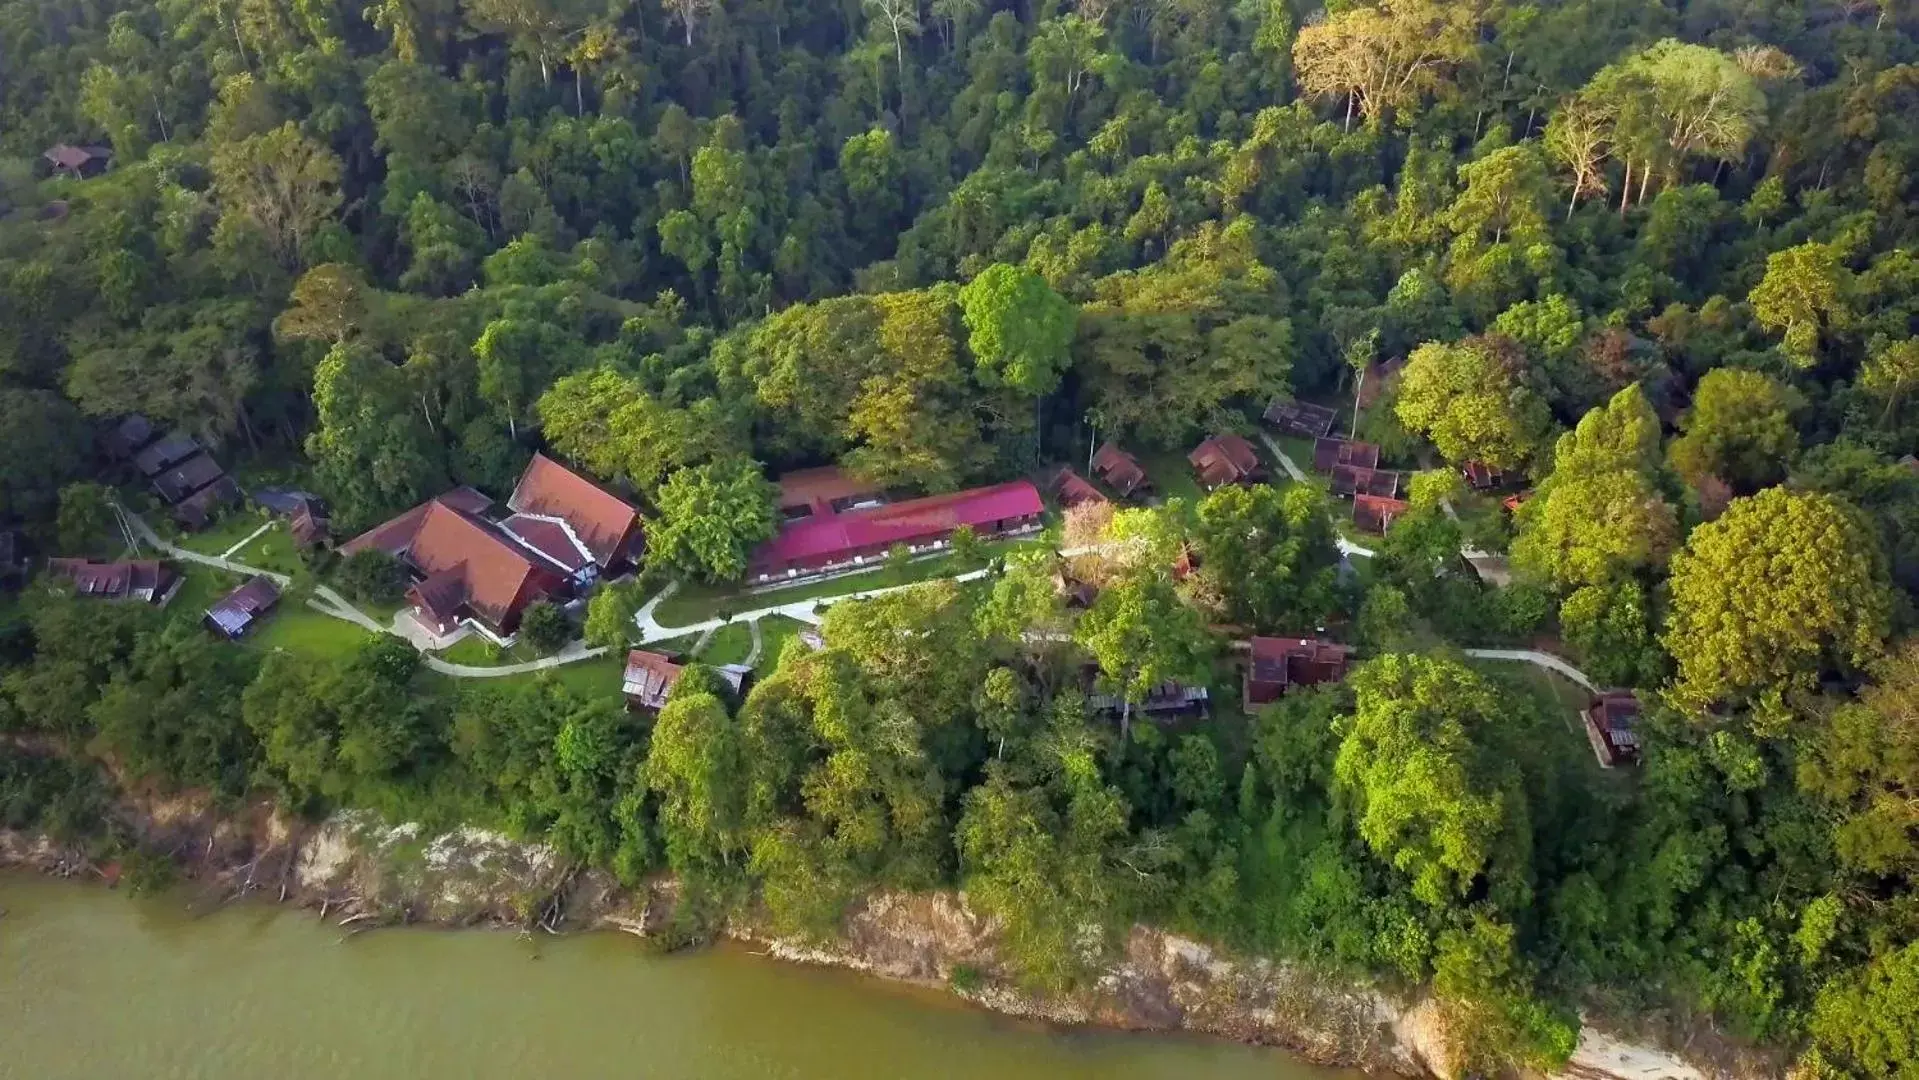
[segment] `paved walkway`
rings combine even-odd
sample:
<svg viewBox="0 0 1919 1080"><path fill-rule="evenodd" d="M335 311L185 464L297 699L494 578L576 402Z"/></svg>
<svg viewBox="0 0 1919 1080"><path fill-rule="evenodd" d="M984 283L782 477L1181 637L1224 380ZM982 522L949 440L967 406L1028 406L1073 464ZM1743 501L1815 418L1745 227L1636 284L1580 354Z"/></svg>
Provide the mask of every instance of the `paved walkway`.
<svg viewBox="0 0 1919 1080"><path fill-rule="evenodd" d="M271 531L273 527L273 522L268 521L223 552L221 557L229 559L265 533Z"/></svg>
<svg viewBox="0 0 1919 1080"><path fill-rule="evenodd" d="M455 678L498 678L553 668L601 656L608 651L603 647L588 649L582 641L575 641L554 655L527 662L509 665L479 666L449 663L429 653L423 653L424 662L432 670ZM142 517L117 505L113 508L129 525L142 542L176 559L210 566L238 574L266 576L284 588L292 582L290 577L218 556L211 556L185 549L161 538ZM383 626L329 586L316 584L307 605L314 610L334 618L353 623L372 633L389 634L394 632L390 626Z"/></svg>
<svg viewBox="0 0 1919 1080"><path fill-rule="evenodd" d="M1536 650L1486 649L1469 648L1462 651L1467 655L1474 658L1528 663L1551 670L1569 679L1590 692L1597 692L1598 688L1588 676L1566 661L1554 655Z"/></svg>
<svg viewBox="0 0 1919 1080"><path fill-rule="evenodd" d="M751 645L749 653L743 662L745 666L752 667L758 663L764 647L760 621L756 619L748 623L750 634Z"/></svg>

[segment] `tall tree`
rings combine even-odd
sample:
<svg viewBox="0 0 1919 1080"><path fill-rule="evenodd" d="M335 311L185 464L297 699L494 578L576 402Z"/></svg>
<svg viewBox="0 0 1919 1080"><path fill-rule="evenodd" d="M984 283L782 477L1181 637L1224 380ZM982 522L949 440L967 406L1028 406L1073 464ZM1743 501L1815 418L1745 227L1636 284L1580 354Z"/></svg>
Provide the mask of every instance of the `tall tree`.
<svg viewBox="0 0 1919 1080"><path fill-rule="evenodd" d="M1451 73L1473 57L1479 24L1477 10L1471 5L1438 3L1431 0L1383 0L1379 3L1346 8L1320 22L1300 29L1293 46L1293 63L1301 88L1313 96L1346 98L1348 127L1355 109L1372 125L1380 124L1390 113L1410 113L1423 98L1447 89Z"/></svg>

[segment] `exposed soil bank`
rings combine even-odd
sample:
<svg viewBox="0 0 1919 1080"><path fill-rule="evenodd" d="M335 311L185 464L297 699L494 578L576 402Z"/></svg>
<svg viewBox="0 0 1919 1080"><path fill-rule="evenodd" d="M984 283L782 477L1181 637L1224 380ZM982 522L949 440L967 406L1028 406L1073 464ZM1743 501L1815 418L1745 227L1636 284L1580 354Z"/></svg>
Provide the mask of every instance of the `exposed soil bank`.
<svg viewBox="0 0 1919 1080"><path fill-rule="evenodd" d="M1402 1001L1367 986L1269 962L1229 959L1201 943L1142 926L1134 928L1121 954L1092 986L1070 995L1041 997L1023 991L999 969L996 925L967 908L963 895L878 893L849 913L839 940L823 945L778 939L742 923L726 933L780 959L848 968L891 979L967 988L962 995L991 1010L1053 1022L1156 1031L1184 1030L1286 1048L1315 1063L1413 1075L1452 1075L1454 1057L1439 1012L1430 1001ZM146 849L167 855L210 903L252 896L305 906L351 931L401 924L516 927L525 930L613 929L651 937L668 921L676 895L671 880L625 891L605 874L568 867L551 850L473 828L429 836L416 825L386 826L369 815L344 813L314 827L260 806L240 814L223 814L192 798L140 800L126 809ZM1698 1080L1769 1075L1776 1067L1703 1040L1686 1057L1588 1026L1564 1075L1585 1080ZM118 867L96 865L43 839L0 831L0 866L27 866L47 873L117 878Z"/></svg>

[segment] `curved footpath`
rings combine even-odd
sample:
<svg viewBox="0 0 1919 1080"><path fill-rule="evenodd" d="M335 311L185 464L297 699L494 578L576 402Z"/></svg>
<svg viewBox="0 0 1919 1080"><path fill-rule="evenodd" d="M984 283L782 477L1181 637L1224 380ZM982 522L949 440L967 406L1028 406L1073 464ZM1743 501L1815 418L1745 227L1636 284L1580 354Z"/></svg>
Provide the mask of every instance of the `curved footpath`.
<svg viewBox="0 0 1919 1080"><path fill-rule="evenodd" d="M554 655L511 665L481 666L450 663L430 653L421 653L426 666L441 674L457 678L497 678L549 669L605 655L605 647L589 648L577 640ZM222 556L211 556L180 547L164 539L139 515L126 510L116 503L113 508L126 521L142 542L175 559L209 566L237 574L266 577L285 589L291 582L290 576L238 562ZM309 607L325 615L355 624L372 633L394 634L390 627L382 625L328 586L316 583L313 597L307 601Z"/></svg>

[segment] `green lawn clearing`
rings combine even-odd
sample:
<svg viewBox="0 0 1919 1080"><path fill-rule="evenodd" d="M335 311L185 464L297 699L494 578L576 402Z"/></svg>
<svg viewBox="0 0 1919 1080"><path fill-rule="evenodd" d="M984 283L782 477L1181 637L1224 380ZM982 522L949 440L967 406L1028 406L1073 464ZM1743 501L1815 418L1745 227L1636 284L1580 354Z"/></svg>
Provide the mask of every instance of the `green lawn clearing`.
<svg viewBox="0 0 1919 1080"><path fill-rule="evenodd" d="M755 672L761 678L771 675L777 668L787 643L797 637L804 625L796 620L782 616L769 616L760 620L763 649L755 665Z"/></svg>
<svg viewBox="0 0 1919 1080"><path fill-rule="evenodd" d="M181 532L174 541L182 548L206 555L221 556L229 549L269 522L265 516L251 512L237 511L231 513L205 530L197 532ZM244 557L249 548L232 556L239 561L247 561Z"/></svg>
<svg viewBox="0 0 1919 1080"><path fill-rule="evenodd" d="M721 627L715 631L706 648L697 657L703 663L713 666L743 663L751 651L751 630L745 622L734 622Z"/></svg>
<svg viewBox="0 0 1919 1080"><path fill-rule="evenodd" d="M332 660L346 659L354 654L372 636L365 629L355 624L329 616L306 606L303 598L290 596L283 599L280 606L255 630L244 639L248 646L266 651L283 651Z"/></svg>
<svg viewBox="0 0 1919 1080"><path fill-rule="evenodd" d="M1205 494L1199 486L1191 464L1184 453L1176 451L1157 451L1135 455L1148 476L1154 491L1161 498L1182 498L1193 504Z"/></svg>

